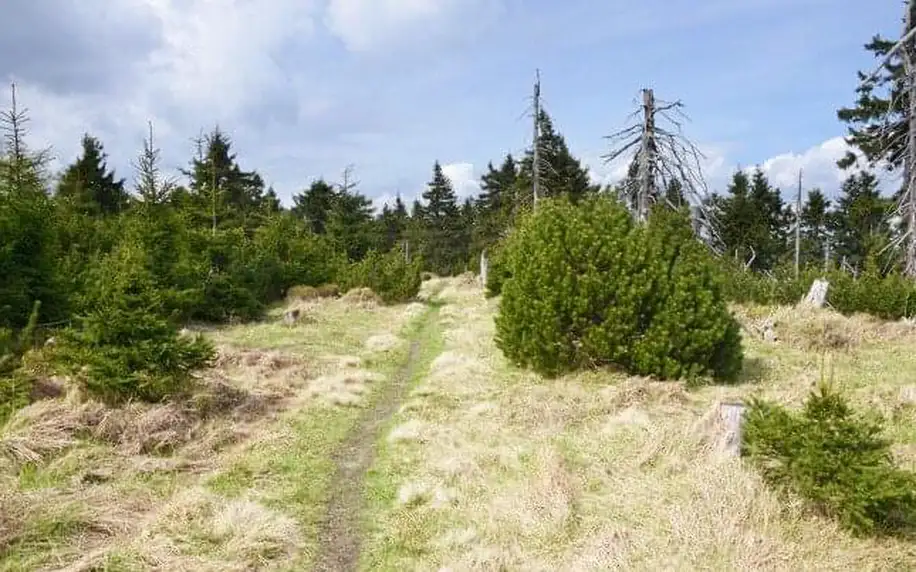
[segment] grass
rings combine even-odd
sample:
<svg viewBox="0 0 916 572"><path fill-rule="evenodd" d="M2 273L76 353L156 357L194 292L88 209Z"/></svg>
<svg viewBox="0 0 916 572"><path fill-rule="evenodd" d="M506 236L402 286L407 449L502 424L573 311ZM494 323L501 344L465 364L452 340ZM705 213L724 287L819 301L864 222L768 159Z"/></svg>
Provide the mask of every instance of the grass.
<svg viewBox="0 0 916 572"><path fill-rule="evenodd" d="M63 398L40 402L18 413L0 431L0 451L10 456L0 466L0 570L30 570L73 565L107 570L182 569L209 570L245 570L270 566L293 570L307 569L314 555L317 522L321 518L333 467L330 456L364 408L371 407L376 390L407 356L407 338L418 334L410 321L422 321L423 305L380 307L341 300L298 301L302 318L294 328L275 320L207 332L221 350L220 364L202 378L200 390L188 403L158 406L135 405L112 411L72 393ZM326 397L345 395L344 402Z"/></svg>
<svg viewBox="0 0 916 572"><path fill-rule="evenodd" d="M433 304L378 308L337 300L300 301L301 323L291 328L278 320L208 332L223 352L218 367L204 378L189 410L172 406L131 406L115 412L71 395L29 406L0 429L0 451L15 458L0 465L0 570L50 569L78 563L101 570L191 569L195 570L308 569L315 563L318 533L334 474L332 455L406 358L410 339L423 341L407 396L376 442L377 455L364 483L361 570L640 570L673 569L784 570L912 570L916 547L898 539L857 539L766 488L751 469L718 449L717 404L755 395L797 407L825 371L857 406L875 408L885 416L901 464L916 471L916 327L864 318L775 308L735 308L747 329L773 315L778 343L746 335L747 365L743 384L694 388L596 371L546 381L509 365L493 344L493 317L499 300L486 300L478 287L461 278L424 282L425 298L438 291Z"/></svg>
<svg viewBox="0 0 916 572"><path fill-rule="evenodd" d="M774 344L746 335L748 366L744 384L687 389L682 383L660 383L596 370L549 381L509 366L491 341L496 300L485 301L478 288L452 283L441 295L446 304L439 313L444 348L399 415L388 438L381 442L366 521L374 523L361 561L365 570L503 569L508 570L598 570L713 569L746 570L906 570L916 562L916 546L901 540L857 539L766 488L750 467L718 449L717 404L756 395L798 407L824 371L831 372L836 383L857 406L877 408L885 416L902 465L916 469L916 407L901 402L907 388L916 385L916 357L911 350L916 334L912 327L860 317L844 318L825 312L800 313L786 309L738 309L744 323L774 312L780 340Z"/></svg>

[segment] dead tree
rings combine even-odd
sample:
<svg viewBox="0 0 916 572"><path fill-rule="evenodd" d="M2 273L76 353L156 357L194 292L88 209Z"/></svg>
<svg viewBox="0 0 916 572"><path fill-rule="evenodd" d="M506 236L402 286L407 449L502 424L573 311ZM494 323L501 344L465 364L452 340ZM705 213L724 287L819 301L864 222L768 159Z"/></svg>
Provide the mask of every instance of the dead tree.
<svg viewBox="0 0 916 572"><path fill-rule="evenodd" d="M539 196L539 185L540 155L539 151L540 135L540 114L541 110L540 99L540 81L539 70L536 70L536 76L533 93L533 138L532 147L533 151L532 164L532 180L533 208L536 209Z"/></svg>
<svg viewBox="0 0 916 572"><path fill-rule="evenodd" d="M899 122L895 124L892 117L899 101L892 96L885 115L884 124L875 134L882 140L883 148L872 160L870 166L874 167L882 158L889 156L901 138L905 139L902 156L903 170L903 188L895 207L889 215L890 220L899 219L903 222L904 230L891 243L887 248L898 249L904 245L904 271L907 276L916 279L916 0L910 0L905 3L904 27L900 39L887 52L875 70L870 74L862 76L863 86L873 85L882 69L889 66L895 57L899 57L904 71L902 95L907 97L906 111L903 118L906 128L904 133L895 131L894 127L901 126Z"/></svg>
<svg viewBox="0 0 916 572"><path fill-rule="evenodd" d="M629 197L637 218L641 223L647 219L651 204L663 199L670 208L680 208L666 197L662 197L662 191L675 184L684 195L684 199L691 208L695 223L702 236L712 245L718 245L718 239L712 214L707 207L708 189L701 169L702 152L682 133L682 122L687 119L681 101L667 102L656 100L653 90L643 88L640 108L628 117L630 125L606 137L611 143L611 151L601 157L607 164L631 155L631 164L636 166L635 173L636 185L629 185L634 196ZM660 125L660 119L665 121L669 126Z"/></svg>

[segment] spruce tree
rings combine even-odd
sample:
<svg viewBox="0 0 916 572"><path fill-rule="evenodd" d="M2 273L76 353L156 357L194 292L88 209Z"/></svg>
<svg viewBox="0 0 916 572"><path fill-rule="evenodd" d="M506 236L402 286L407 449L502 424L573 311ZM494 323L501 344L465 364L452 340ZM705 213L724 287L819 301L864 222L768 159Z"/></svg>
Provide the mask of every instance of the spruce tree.
<svg viewBox="0 0 916 572"><path fill-rule="evenodd" d="M371 200L359 193L341 189L335 194L331 210L328 214L325 230L328 236L337 247L345 252L350 261L360 261L376 243L375 228Z"/></svg>
<svg viewBox="0 0 916 572"><path fill-rule="evenodd" d="M425 203L421 208L423 256L428 269L440 275L450 275L463 266L467 259L466 249L463 250L464 237L461 231L460 211L457 202L457 198L450 181L443 172L440 163L436 161L433 168L433 176L422 196Z"/></svg>
<svg viewBox="0 0 916 572"><path fill-rule="evenodd" d="M801 261L802 265L819 264L824 258L826 249L830 241L831 201L827 199L820 189L813 189L809 193L801 212Z"/></svg>
<svg viewBox="0 0 916 572"><path fill-rule="evenodd" d="M82 141L82 154L64 170L57 187L57 199L70 205L76 212L93 216L114 214L122 211L127 207L129 196L124 187L125 179L116 179L113 171L109 171L106 164L107 156L100 141L88 134L84 134Z"/></svg>
<svg viewBox="0 0 916 572"><path fill-rule="evenodd" d="M870 255L876 255L889 239L889 228L887 217L892 201L880 195L877 178L871 172L862 172L849 176L843 183L831 224L835 239L837 259L845 262L854 269L863 269L866 258Z"/></svg>
<svg viewBox="0 0 916 572"><path fill-rule="evenodd" d="M542 197L566 195L575 203L588 195L597 194L601 187L591 183L588 168L571 154L562 134L555 130L552 119L542 108L539 118L539 157L541 164L538 171L540 178ZM528 149L520 165L519 181L527 191L527 197L530 202L533 170L533 149Z"/></svg>
<svg viewBox="0 0 916 572"><path fill-rule="evenodd" d="M861 151L870 162L886 161L888 169L895 169L902 166L905 155L907 137L909 98L904 82L904 68L899 52L873 76L869 73L858 72L859 85L856 89L857 98L853 106L840 108L836 116L847 125L847 143ZM878 59L883 59L896 42L876 35L864 47ZM841 168L851 168L856 162L856 156L849 151L838 163Z"/></svg>
<svg viewBox="0 0 916 572"><path fill-rule="evenodd" d="M194 198L197 223L214 231L221 228L235 228L240 227L250 231L258 225L260 208L264 199L264 182L256 171L242 171L238 164L236 156L231 150L231 139L216 126L199 144L198 156L192 159L189 169L183 173L190 178L189 194Z"/></svg>
<svg viewBox="0 0 916 572"><path fill-rule="evenodd" d="M783 203L778 190L770 185L764 173L758 168L750 178L744 171L736 171L728 188L726 197L714 195L711 200L712 210L719 225L718 232L726 254L735 257L744 263L752 259L751 268L755 270L770 270L788 250Z"/></svg>
<svg viewBox="0 0 916 572"><path fill-rule="evenodd" d="M512 155L508 153L499 169L495 169L491 161L488 165L487 172L481 178L481 190L477 202L477 217L475 225L473 242L477 251L492 246L505 234L511 223L514 204L513 190L518 178L518 165Z"/></svg>
<svg viewBox="0 0 916 572"><path fill-rule="evenodd" d="M319 178L312 183L308 189L294 196L292 212L307 224L314 234L325 234L327 221L334 206L336 195L335 189L323 179Z"/></svg>

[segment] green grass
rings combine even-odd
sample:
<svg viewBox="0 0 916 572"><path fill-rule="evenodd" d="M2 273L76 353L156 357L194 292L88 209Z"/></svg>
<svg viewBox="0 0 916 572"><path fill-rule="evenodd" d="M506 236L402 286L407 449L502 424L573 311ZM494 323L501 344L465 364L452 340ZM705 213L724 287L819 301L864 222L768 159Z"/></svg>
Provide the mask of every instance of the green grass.
<svg viewBox="0 0 916 572"><path fill-rule="evenodd" d="M355 426L363 411L374 406L383 384L393 383L393 377L408 359L408 343L402 347L381 357L377 356L363 360L363 366L385 376L385 381L373 385L365 400L355 407L336 409L314 406L293 413L285 419L275 438L250 449L238 457L225 469L208 479L207 487L212 491L229 499L251 494L266 506L295 517L303 533L304 543L300 557L289 565L290 570L308 569L316 555L318 528L324 515L335 467L331 456ZM325 330L308 341L313 351L318 348L324 351L353 349L353 330L360 331L359 342L372 327L364 321L351 329L340 326L333 328L330 336ZM434 308L411 321L401 334L409 341L427 339L435 314ZM257 339L257 344L272 344L272 334L265 325L264 330L242 339Z"/></svg>

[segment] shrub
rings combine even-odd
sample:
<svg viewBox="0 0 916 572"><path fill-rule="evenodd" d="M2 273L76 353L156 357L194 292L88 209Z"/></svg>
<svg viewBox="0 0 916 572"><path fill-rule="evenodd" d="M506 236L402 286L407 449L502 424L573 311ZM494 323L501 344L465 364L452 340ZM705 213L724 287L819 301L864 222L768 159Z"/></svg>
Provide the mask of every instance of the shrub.
<svg viewBox="0 0 916 572"><path fill-rule="evenodd" d="M772 277L743 269L729 260L723 258L720 264L727 299L739 303L795 305L805 295L815 279L824 278L830 283L827 300L831 307L843 314L865 313L884 319L897 319L916 316L916 283L894 271L884 275L871 263L858 278L846 272L835 270L826 273L816 268L805 269L797 279L790 267L777 268Z"/></svg>
<svg viewBox="0 0 916 572"><path fill-rule="evenodd" d="M383 254L374 250L369 252L364 259L348 266L343 272L338 281L343 291L361 287L368 288L377 294L385 303L390 304L405 302L415 297L419 292L422 282L421 272L423 260L417 256L408 263L401 252L393 251Z"/></svg>
<svg viewBox="0 0 916 572"><path fill-rule="evenodd" d="M136 399L155 401L188 389L191 382L191 371L208 365L214 356L213 347L201 337L183 337L163 314L163 303L147 265L143 251L131 245L121 245L92 270L93 302L91 309L76 320L76 326L63 331L48 356L63 372L74 375L91 393L109 401Z"/></svg>
<svg viewBox="0 0 916 572"><path fill-rule="evenodd" d="M293 299L306 300L335 297L339 296L339 287L335 284L324 284L319 286L299 285L291 287L287 292L287 298Z"/></svg>
<svg viewBox="0 0 916 572"><path fill-rule="evenodd" d="M41 303L37 300L33 305L29 320L25 328L17 334L10 329L0 329L0 424L4 421L10 414L28 403L30 390L32 386L32 379L20 368L23 356L32 346L33 338L37 324Z"/></svg>
<svg viewBox="0 0 916 572"><path fill-rule="evenodd" d="M745 418L741 451L760 471L765 481L781 490L799 495L814 508L838 520L843 527L856 534L888 533L910 531L916 527L916 475L894 467L890 450L890 442L881 436L883 426L878 420L854 413L844 398L825 384L821 384L819 391L811 393L801 413L793 413L780 406L757 399L751 400Z"/></svg>
<svg viewBox="0 0 916 572"><path fill-rule="evenodd" d="M727 310L710 254L697 242L683 213L654 212L647 227L635 229L628 210L606 197L594 197L575 206L564 199L545 200L534 215L525 218L506 243L503 257L505 280L496 322L497 344L511 361L549 375L592 365L616 365L630 372L668 378L712 376L727 380L736 377L742 362L739 326Z"/></svg>
<svg viewBox="0 0 916 572"><path fill-rule="evenodd" d="M485 295L489 298L499 296L501 293L503 284L508 277L507 268L504 259L504 247L498 244L488 251L488 269Z"/></svg>
<svg viewBox="0 0 916 572"><path fill-rule="evenodd" d="M630 269L631 281L640 288L640 315L645 324L639 327L630 349L629 370L634 373L669 378L696 378L709 375L725 380L734 380L741 371L743 361L739 322L728 312L714 260L706 248L696 240L688 218L668 209L659 209L653 212L646 226L638 228L631 238L632 249L639 254L636 259L639 268Z"/></svg>

